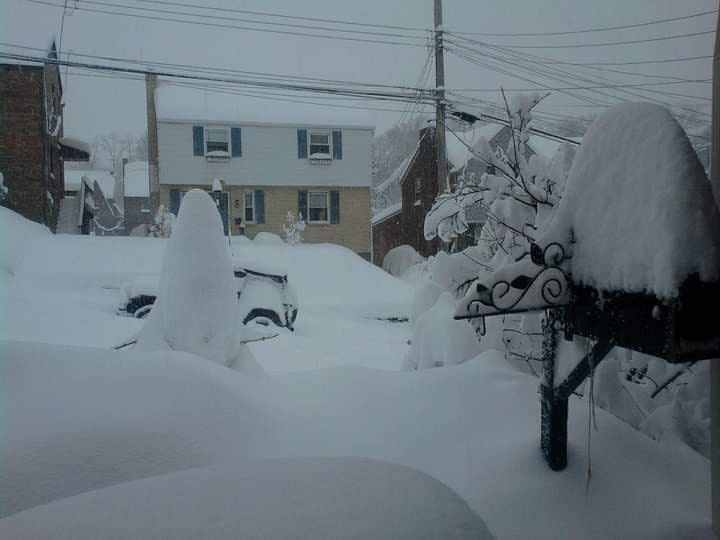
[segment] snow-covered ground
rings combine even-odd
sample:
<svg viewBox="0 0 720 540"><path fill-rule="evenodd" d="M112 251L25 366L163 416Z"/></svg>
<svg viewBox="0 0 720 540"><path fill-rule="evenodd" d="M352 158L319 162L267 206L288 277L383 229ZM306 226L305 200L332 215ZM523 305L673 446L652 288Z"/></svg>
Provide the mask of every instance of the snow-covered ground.
<svg viewBox="0 0 720 540"><path fill-rule="evenodd" d="M256 359L271 376L259 379L186 353L114 351L110 347L140 330L143 322L114 314L122 282L140 276L158 277L166 241L161 239L66 236L53 236L0 208L0 231L17 231L0 245L0 410L4 411L0 447L0 516L0 538L193 537L305 537L484 538L483 520L496 538L693 538L710 538L709 462L682 444L657 443L601 410L596 411L599 430L591 432L592 477L586 494L588 403L574 397L570 405L568 469L557 474L548 469L539 450L538 380L513 370L499 353L487 352L461 365L423 371L399 372L411 333L410 324L389 322L378 318L408 316L413 289L344 249L328 245L289 246L235 240L232 254L250 262L286 267L301 304L295 333L283 331L277 339L249 344Z"/></svg>

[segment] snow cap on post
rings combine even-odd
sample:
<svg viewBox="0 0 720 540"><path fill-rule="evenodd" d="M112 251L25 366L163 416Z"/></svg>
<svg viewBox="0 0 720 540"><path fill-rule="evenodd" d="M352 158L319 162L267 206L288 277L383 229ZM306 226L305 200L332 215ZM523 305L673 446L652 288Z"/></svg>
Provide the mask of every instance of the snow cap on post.
<svg viewBox="0 0 720 540"><path fill-rule="evenodd" d="M557 241L567 247L571 233L574 240L569 268L573 281L607 291L645 292L664 298L676 296L680 285L692 274L697 273L702 281L712 281L720 278L720 213L714 202L710 182L684 130L664 107L648 103L623 103L610 108L594 122L587 132L570 171L565 194L547 233L538 242L542 247Z"/></svg>

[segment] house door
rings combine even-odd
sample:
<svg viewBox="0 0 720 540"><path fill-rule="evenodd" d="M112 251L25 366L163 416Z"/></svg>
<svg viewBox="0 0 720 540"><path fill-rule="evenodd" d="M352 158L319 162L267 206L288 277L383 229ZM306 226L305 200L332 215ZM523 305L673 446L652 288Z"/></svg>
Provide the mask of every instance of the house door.
<svg viewBox="0 0 720 540"><path fill-rule="evenodd" d="M209 192L215 201L218 208L223 226L224 235L228 236L229 217L228 213L229 209L229 192L223 192L219 193L215 192Z"/></svg>

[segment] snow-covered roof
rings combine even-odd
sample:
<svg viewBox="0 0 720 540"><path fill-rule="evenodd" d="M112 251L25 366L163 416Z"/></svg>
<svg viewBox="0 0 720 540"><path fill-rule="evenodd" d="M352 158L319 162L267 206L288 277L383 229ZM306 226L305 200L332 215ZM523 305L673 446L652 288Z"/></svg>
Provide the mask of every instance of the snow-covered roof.
<svg viewBox="0 0 720 540"><path fill-rule="evenodd" d="M91 186L96 179L104 195L108 198L112 198L114 194L115 183L115 179L111 172L107 170L81 169L71 169L66 166L64 171L65 187L65 191L79 191L81 182L83 176L87 176L90 181Z"/></svg>
<svg viewBox="0 0 720 540"><path fill-rule="evenodd" d="M210 122L244 124L273 124L278 125L338 127L374 130L374 126L367 124L367 112L311 104L270 100L266 98L231 94L226 91L219 91L173 86L160 80L155 96L157 117L159 121L195 122L204 123Z"/></svg>
<svg viewBox="0 0 720 540"><path fill-rule="evenodd" d="M65 136L58 139L60 144L80 151L88 154L92 154L91 146L86 142L79 139Z"/></svg>
<svg viewBox="0 0 720 540"><path fill-rule="evenodd" d="M374 214L372 218L372 225L376 225L397 214L402 210L402 201L387 207Z"/></svg>
<svg viewBox="0 0 720 540"><path fill-rule="evenodd" d="M481 124L473 127L464 131L452 130L447 130L446 135L447 158L455 171L463 167L474 155L470 148L476 150L481 138L488 142L506 127L499 124Z"/></svg>
<svg viewBox="0 0 720 540"><path fill-rule="evenodd" d="M385 180L372 189L377 193L384 193L392 184L397 183L399 184L414 161L419 150L422 139L421 137L414 149Z"/></svg>
<svg viewBox="0 0 720 540"><path fill-rule="evenodd" d="M124 184L124 191L125 197L149 197L149 167L148 162L144 161L133 162L127 163L125 167Z"/></svg>

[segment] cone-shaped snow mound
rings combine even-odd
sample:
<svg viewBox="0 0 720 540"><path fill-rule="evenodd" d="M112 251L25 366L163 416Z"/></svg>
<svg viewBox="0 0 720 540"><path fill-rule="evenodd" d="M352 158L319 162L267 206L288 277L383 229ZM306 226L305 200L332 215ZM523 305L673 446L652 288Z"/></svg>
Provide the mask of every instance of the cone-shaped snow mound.
<svg viewBox="0 0 720 540"><path fill-rule="evenodd" d="M247 353L246 347L239 344L243 327L239 318L231 257L218 211L212 198L203 191L195 189L185 194L164 258L157 299L146 324L139 335L137 347L146 350L169 349L193 353L224 365L233 365L241 352Z"/></svg>

